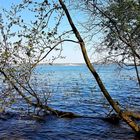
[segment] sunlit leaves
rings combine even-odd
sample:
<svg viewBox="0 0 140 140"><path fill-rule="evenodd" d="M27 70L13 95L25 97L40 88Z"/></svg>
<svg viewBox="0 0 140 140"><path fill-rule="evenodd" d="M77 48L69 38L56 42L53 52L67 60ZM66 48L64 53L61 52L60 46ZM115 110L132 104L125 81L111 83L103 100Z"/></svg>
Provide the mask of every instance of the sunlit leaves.
<svg viewBox="0 0 140 140"><path fill-rule="evenodd" d="M10 95L20 95L16 93L18 93L11 83L11 82L20 89L20 91L27 96L27 99L32 100L34 99L35 102L38 102L37 95L34 90L30 85L32 85L31 81L32 73L36 65L42 61L52 62L58 58L63 58L61 55L62 50L61 41L66 34L61 31L60 27L61 20L63 16L63 12L61 8L57 2L44 0L39 1L37 0L24 0L19 4L15 5L13 4L9 10L3 9L0 15L0 69L6 74L7 78L2 77L6 81L8 81L5 86L12 87L12 91L11 89L5 98L5 99L12 99L8 101L10 105L14 104L16 99L15 96ZM51 52L56 52L51 56ZM43 99L42 103L46 102ZM2 100L4 97L1 96ZM48 59L48 55L50 55L49 57Z"/></svg>

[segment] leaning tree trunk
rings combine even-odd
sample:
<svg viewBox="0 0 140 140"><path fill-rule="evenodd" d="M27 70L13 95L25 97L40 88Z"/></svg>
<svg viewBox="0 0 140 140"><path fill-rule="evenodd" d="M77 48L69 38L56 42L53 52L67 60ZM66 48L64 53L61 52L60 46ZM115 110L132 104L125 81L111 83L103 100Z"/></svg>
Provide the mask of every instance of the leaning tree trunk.
<svg viewBox="0 0 140 140"><path fill-rule="evenodd" d="M136 57L134 55L134 65L137 77L137 80L140 88L140 78L138 69L137 64Z"/></svg>
<svg viewBox="0 0 140 140"><path fill-rule="evenodd" d="M65 13L69 23L75 35L79 42L83 56L86 64L88 68L89 69L96 80L102 92L109 103L119 116L133 129L136 133L140 133L140 129L139 125L136 124L126 113L121 110L121 109L112 98L107 90L104 85L100 77L96 71L94 67L90 61L89 57L88 57L86 49L85 44L82 38L73 21L66 6L62 0L59 0L59 2L63 9Z"/></svg>

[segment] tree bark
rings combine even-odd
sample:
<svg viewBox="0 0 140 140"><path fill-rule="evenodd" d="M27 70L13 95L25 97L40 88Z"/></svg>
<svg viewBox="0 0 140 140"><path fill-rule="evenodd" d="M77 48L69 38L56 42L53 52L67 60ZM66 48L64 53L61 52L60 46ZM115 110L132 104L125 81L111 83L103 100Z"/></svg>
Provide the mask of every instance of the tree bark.
<svg viewBox="0 0 140 140"><path fill-rule="evenodd" d="M85 44L82 38L73 21L66 6L62 0L59 0L59 2L63 9L65 13L69 23L76 37L79 42L83 56L86 64L88 68L89 69L96 80L100 89L109 103L119 116L133 129L136 133L140 133L140 127L130 118L126 115L116 103L112 98L105 87L100 77L96 71L89 58L86 50Z"/></svg>

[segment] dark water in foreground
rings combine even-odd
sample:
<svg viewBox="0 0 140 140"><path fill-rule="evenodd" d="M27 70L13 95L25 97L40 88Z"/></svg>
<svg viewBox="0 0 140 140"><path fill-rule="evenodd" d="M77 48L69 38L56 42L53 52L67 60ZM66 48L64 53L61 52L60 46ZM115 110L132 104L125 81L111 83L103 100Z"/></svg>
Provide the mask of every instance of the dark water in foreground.
<svg viewBox="0 0 140 140"><path fill-rule="evenodd" d="M68 119L58 118L51 116L46 116L45 121L38 121L30 119L22 119L19 117L15 117L6 121L0 120L0 139L9 140L47 140L126 140L132 140L136 139L134 134L130 128L121 121L120 124L116 125L111 124L100 119L99 117L104 117L110 109L107 103L95 82L92 78L92 76L85 66L55 66L39 65L35 71L37 80L36 83L37 90L42 93L47 91L51 92L51 97L49 101L50 106L60 110L71 111L81 115L89 116L93 116L95 118L84 118ZM102 78L108 90L114 99L118 101L125 107L135 111L139 111L140 105L139 101L140 97L140 91L137 85L134 76L136 72L132 69L119 71L115 65L108 65L104 66L98 66L96 67Z"/></svg>

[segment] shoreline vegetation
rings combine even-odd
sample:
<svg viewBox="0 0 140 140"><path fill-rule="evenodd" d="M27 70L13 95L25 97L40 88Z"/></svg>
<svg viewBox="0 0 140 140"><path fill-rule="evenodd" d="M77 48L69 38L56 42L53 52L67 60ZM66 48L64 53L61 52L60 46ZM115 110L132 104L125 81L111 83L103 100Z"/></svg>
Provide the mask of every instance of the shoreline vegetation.
<svg viewBox="0 0 140 140"><path fill-rule="evenodd" d="M61 111L62 115L63 116L59 116L59 117L52 113L53 114L48 114L38 115L33 113L29 113L28 115L28 113L20 114L20 111L19 113L17 112L12 112L9 111L5 112L0 112L0 120L3 121L7 121L13 118L20 118L22 121L22 119L26 119L40 121L46 120L44 119L49 116L53 116L59 118L71 119L78 118L84 118L99 119L114 125L118 125L121 119L118 115L113 113L109 115L100 117L101 116L95 116L97 117L93 116L77 115L73 113L69 112L65 112Z"/></svg>

